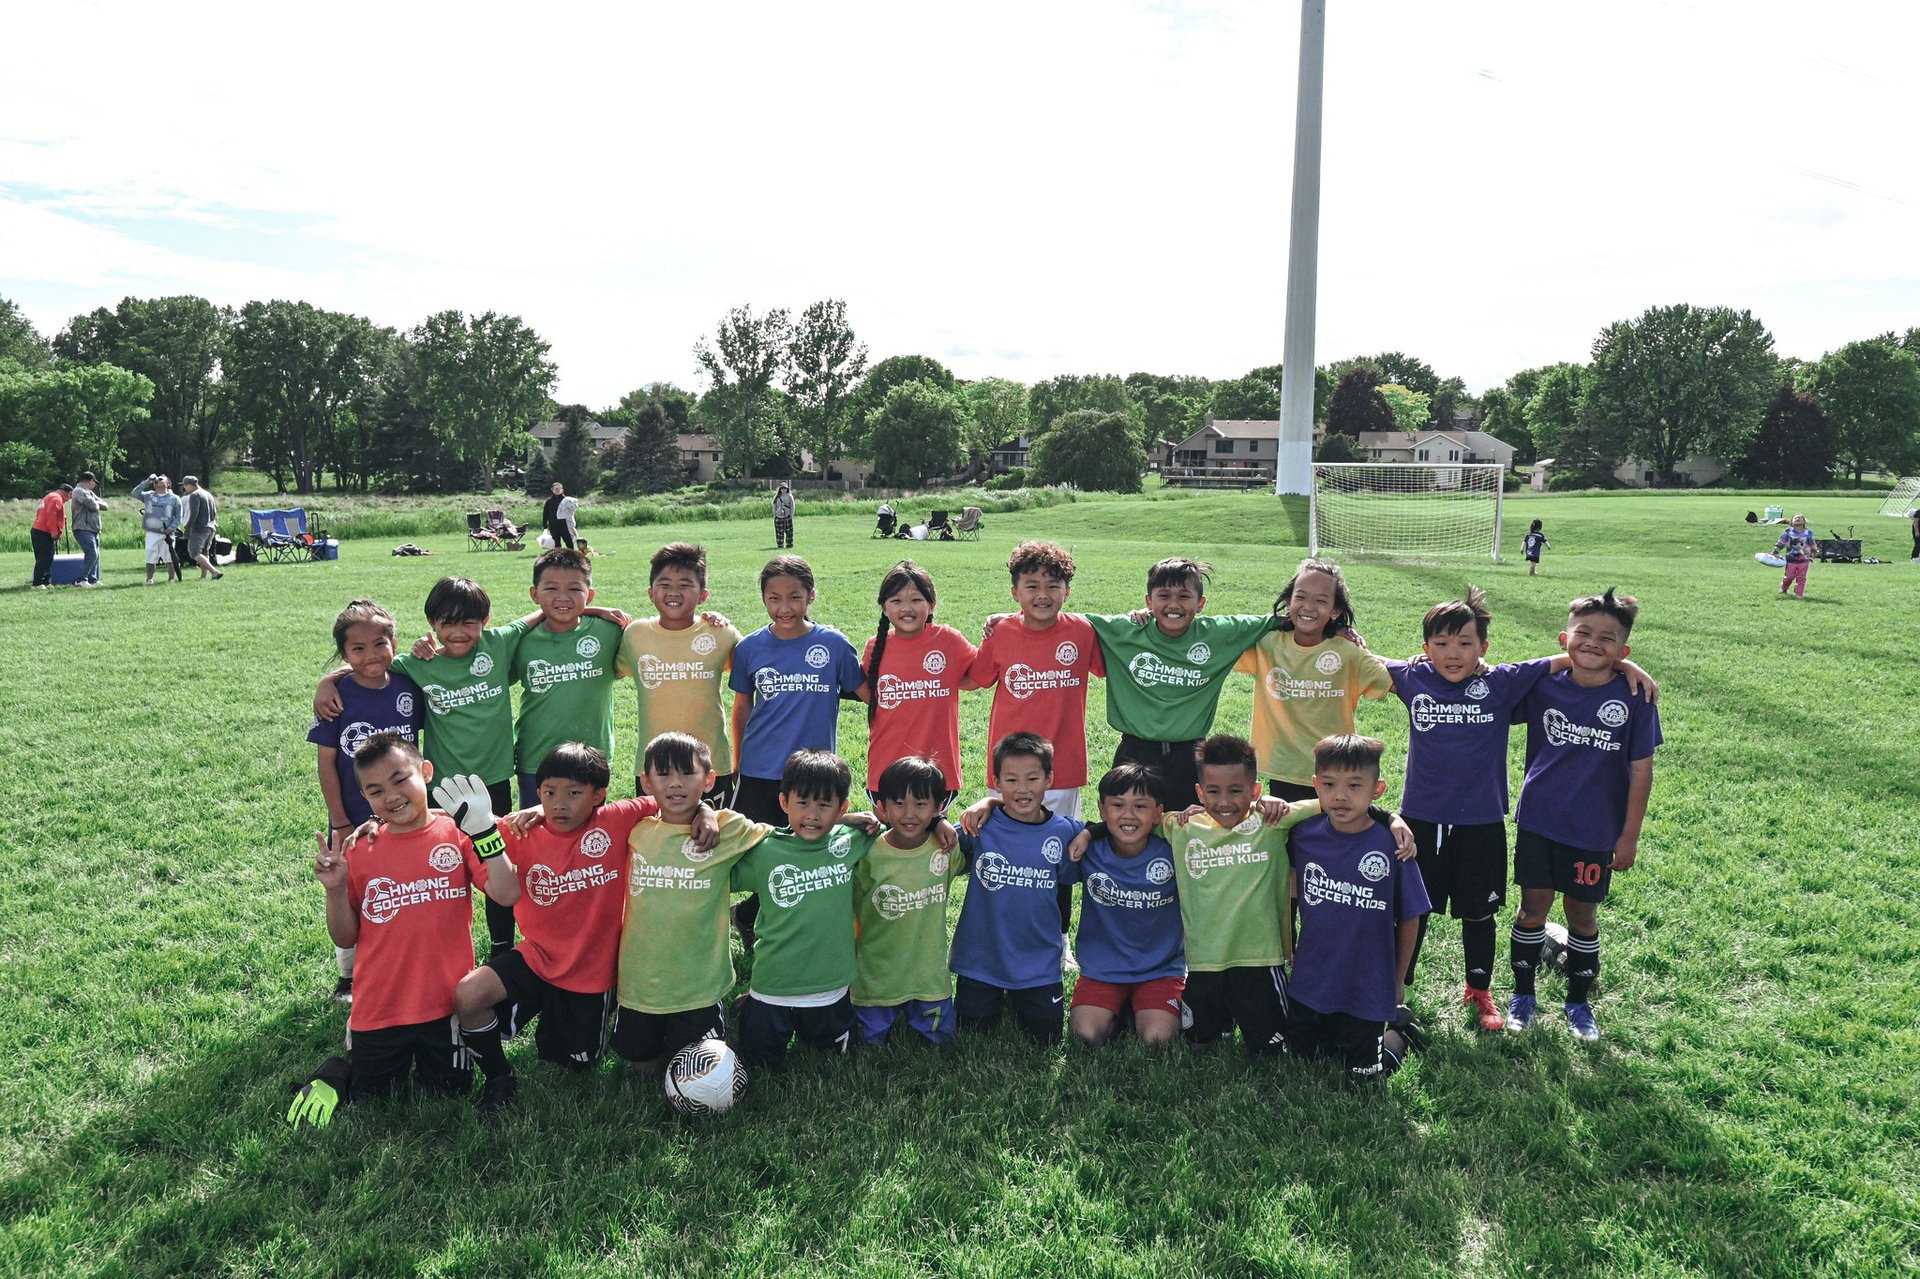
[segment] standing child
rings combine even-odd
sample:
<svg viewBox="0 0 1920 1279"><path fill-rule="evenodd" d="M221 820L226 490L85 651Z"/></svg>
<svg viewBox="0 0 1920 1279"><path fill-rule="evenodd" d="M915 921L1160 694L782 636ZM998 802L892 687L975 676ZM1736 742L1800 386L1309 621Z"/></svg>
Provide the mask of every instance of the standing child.
<svg viewBox="0 0 1920 1279"><path fill-rule="evenodd" d="M1797 513L1793 517L1790 525L1777 540L1774 553L1784 558L1786 564L1779 594L1786 595L1791 585L1797 598L1804 598L1808 570L1815 553L1815 539L1808 526L1806 515Z"/></svg>
<svg viewBox="0 0 1920 1279"><path fill-rule="evenodd" d="M739 782L733 807L751 819L775 826L784 824L783 781L789 756L801 749L830 752L836 750L839 704L843 695L866 701L871 694L852 643L840 631L813 623L807 613L816 599L813 572L804 558L783 554L765 564L758 581L770 624L743 638L735 652L728 683L734 694L732 729ZM753 950L758 897L740 902L733 913L745 949Z"/></svg>
<svg viewBox="0 0 1920 1279"><path fill-rule="evenodd" d="M314 874L325 888L328 929L337 947L362 949L358 993L348 1022L348 1057L329 1059L297 1093L285 1117L292 1126L326 1126L337 1106L353 1099L401 1093L415 1077L423 1090L455 1094L471 1088L471 1072L453 1015L455 989L473 966L471 893L477 887L508 906L517 900L521 889L494 822L485 788L477 777L451 778L435 789L434 800L444 812L428 808L427 786L433 772L412 743L392 733L378 733L362 744L355 758L359 788L386 823L375 835L341 853L320 836Z"/></svg>
<svg viewBox="0 0 1920 1279"><path fill-rule="evenodd" d="M879 588L881 615L876 636L867 644L861 661L870 696L866 787L875 798L881 773L894 761L911 756L931 757L941 768L948 800L962 788L959 742L960 691L977 687L970 674L978 652L959 630L934 622L935 588L929 571L909 560L890 567Z"/></svg>
<svg viewBox="0 0 1920 1279"><path fill-rule="evenodd" d="M772 506L776 537L776 549L792 549L794 542L794 527L795 501L789 485L785 482L780 482Z"/></svg>
<svg viewBox="0 0 1920 1279"><path fill-rule="evenodd" d="M1300 564L1274 604L1275 628L1241 656L1234 669L1256 678L1251 735L1270 794L1292 801L1315 798L1312 784L1314 745L1326 736L1353 733L1356 705L1361 698L1383 698L1392 687L1384 662L1351 640L1354 611L1343 574L1334 563L1310 559Z"/></svg>
<svg viewBox="0 0 1920 1279"><path fill-rule="evenodd" d="M1543 532L1543 524L1541 518L1532 520L1530 528L1524 539L1523 552L1529 568L1529 576L1536 575L1542 552L1550 546L1550 542Z"/></svg>
<svg viewBox="0 0 1920 1279"><path fill-rule="evenodd" d="M729 771L716 779L707 800L718 809L731 805L737 780L727 722L725 674L730 670L741 635L732 625L711 620L699 612L708 597L706 552L700 545L678 541L661 547L651 558L648 598L657 610L657 616L633 620L622 633L615 674L634 679L637 693L640 750L664 732L689 733L708 747L710 761L724 761ZM636 793L640 792L641 763L635 763Z"/></svg>
<svg viewBox="0 0 1920 1279"><path fill-rule="evenodd" d="M880 773L875 786L878 813L888 829L854 870L856 973L850 992L863 1043L885 1043L900 1019L923 1040L936 1045L951 1043L956 1030L952 980L947 968L947 907L950 881L965 870L965 858L942 847L933 834L951 794L940 765L927 757L906 756L893 761Z"/></svg>
<svg viewBox="0 0 1920 1279"><path fill-rule="evenodd" d="M417 742L423 721L420 690L410 678L389 672L395 660L395 619L389 611L371 600L355 600L336 617L332 630L338 656L347 663L348 675L336 685L340 711L334 719L316 717L306 739L317 746L319 784L328 812L330 850L337 853L349 832L372 816L372 810L356 779L355 756L375 734L394 733L411 746ZM335 948L339 975L333 997L337 1002L352 1002L355 952L349 948Z"/></svg>
<svg viewBox="0 0 1920 1279"><path fill-rule="evenodd" d="M1379 772L1384 743L1372 738L1341 734L1316 745L1314 783L1322 814L1294 827L1288 839L1291 895L1299 902L1301 918L1290 989L1286 1038L1290 1053L1301 1058L1335 1057L1360 1079L1381 1079L1398 1067L1405 1050L1402 1038L1387 1031L1404 999L1403 974L1410 960L1420 920L1430 909L1418 865L1397 859L1393 833L1369 811L1385 788Z"/></svg>
<svg viewBox="0 0 1920 1279"><path fill-rule="evenodd" d="M531 598L541 612L540 624L523 634L513 657L512 673L523 689L515 736L515 756L521 807L537 804L537 768L551 750L565 741L581 741L611 760L614 754L613 688L620 637L630 619L615 610L589 611L594 593L591 564L572 548L547 551L534 560Z"/></svg>
<svg viewBox="0 0 1920 1279"><path fill-rule="evenodd" d="M1568 985L1564 1014L1573 1033L1581 1040L1596 1041L1600 1033L1589 1001L1600 967L1597 906L1607 898L1613 872L1627 870L1634 864L1653 779L1653 753L1662 740L1658 712L1647 696L1634 692L1615 667L1629 652L1628 640L1637 617L1637 600L1608 592L1573 600L1560 642L1571 662L1570 670L1542 679L1515 710L1513 718L1527 723L1526 772L1516 813L1515 877L1523 893L1510 941L1515 988L1508 1015L1508 1030L1529 1029L1536 1016L1535 980L1544 941L1544 927L1556 895L1562 896L1568 933Z"/></svg>

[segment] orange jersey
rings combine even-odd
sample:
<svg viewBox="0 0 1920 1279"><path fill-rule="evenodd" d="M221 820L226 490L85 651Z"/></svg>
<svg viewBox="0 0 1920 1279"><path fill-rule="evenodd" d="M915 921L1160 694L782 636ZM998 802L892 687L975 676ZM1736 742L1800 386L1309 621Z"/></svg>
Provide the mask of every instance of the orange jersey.
<svg viewBox="0 0 1920 1279"><path fill-rule="evenodd" d="M890 632L877 676L869 678L874 705L867 760L867 789L877 789L879 775L894 761L909 756L924 756L939 763L948 790L961 788L959 740L960 687L977 658L976 649L959 631L943 624L929 623L912 637ZM870 665L875 641L869 639L861 657L863 670Z"/></svg>
<svg viewBox="0 0 1920 1279"><path fill-rule="evenodd" d="M564 835L553 832L543 821L522 838L508 838L508 851L524 891L514 910L523 938L519 948L535 974L556 987L577 993L598 994L614 988L625 899L625 880L630 835L637 822L658 812L657 801L647 797L604 804L581 830Z"/></svg>

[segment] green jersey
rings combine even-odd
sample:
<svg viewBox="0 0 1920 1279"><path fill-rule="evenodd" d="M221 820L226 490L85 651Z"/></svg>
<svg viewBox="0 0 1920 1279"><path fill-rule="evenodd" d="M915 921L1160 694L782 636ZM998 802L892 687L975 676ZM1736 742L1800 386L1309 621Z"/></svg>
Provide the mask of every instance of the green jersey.
<svg viewBox="0 0 1920 1279"><path fill-rule="evenodd" d="M1120 732L1151 741L1178 742L1200 739L1209 733L1219 698L1239 656L1274 625L1272 616L1215 616L1197 615L1179 638L1165 634L1154 621L1138 624L1126 616L1086 615L1101 644L1107 679L1107 711L1109 724Z"/></svg>
<svg viewBox="0 0 1920 1279"><path fill-rule="evenodd" d="M529 624L518 619L506 625L483 630L473 650L464 657L440 656L423 660L407 654L396 655L391 669L412 679L425 696L427 704L425 755L439 778L476 772L488 784L510 779L514 774L513 719L510 695L515 651Z"/></svg>
<svg viewBox="0 0 1920 1279"><path fill-rule="evenodd" d="M532 774L552 748L573 740L595 747L611 762L614 752L613 682L621 632L613 623L597 618L583 618L571 631L555 633L537 624L521 638L513 661L513 676L523 687L515 739L515 755L518 772Z"/></svg>
<svg viewBox="0 0 1920 1279"><path fill-rule="evenodd" d="M874 839L848 826L835 826L825 838L810 841L799 838L788 827L775 830L731 870L731 888L757 893L761 901L751 989L757 995L792 997L822 994L850 986L855 976L853 871L868 854Z"/></svg>
<svg viewBox="0 0 1920 1279"><path fill-rule="evenodd" d="M1223 828L1207 814L1196 814L1183 826L1173 817L1163 818L1155 831L1173 847L1178 900L1185 937L1188 971L1218 971L1241 967L1272 967L1283 963L1291 921L1288 894L1289 866L1286 844L1286 828L1319 813L1318 801L1293 802L1281 823L1266 826L1255 811L1233 828Z"/></svg>
<svg viewBox="0 0 1920 1279"><path fill-rule="evenodd" d="M909 1000L940 1001L953 995L947 960L946 912L950 881L959 873L960 857L943 852L929 834L915 849L901 851L883 839L875 842L867 856L853 871L857 934L857 965L851 993L855 1005L893 1007Z"/></svg>
<svg viewBox="0 0 1920 1279"><path fill-rule="evenodd" d="M693 847L688 825L664 823L656 816L640 820L629 837L626 908L620 943L617 997L621 1006L647 1013L666 1014L710 1006L724 997L734 982L728 931L729 870L773 829L728 810L718 811L719 837L712 851L703 853Z"/></svg>

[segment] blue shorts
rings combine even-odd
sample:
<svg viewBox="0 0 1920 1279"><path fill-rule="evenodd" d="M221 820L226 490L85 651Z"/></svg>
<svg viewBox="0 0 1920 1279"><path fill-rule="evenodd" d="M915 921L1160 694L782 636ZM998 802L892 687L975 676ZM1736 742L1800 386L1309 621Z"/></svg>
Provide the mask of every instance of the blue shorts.
<svg viewBox="0 0 1920 1279"><path fill-rule="evenodd" d="M950 997L939 1001L909 1000L897 1005L885 1006L855 1006L854 1010L864 1044L880 1044L888 1040L897 1022L903 1015L907 1026L930 1044L943 1045L953 1042L956 1030L954 1000Z"/></svg>

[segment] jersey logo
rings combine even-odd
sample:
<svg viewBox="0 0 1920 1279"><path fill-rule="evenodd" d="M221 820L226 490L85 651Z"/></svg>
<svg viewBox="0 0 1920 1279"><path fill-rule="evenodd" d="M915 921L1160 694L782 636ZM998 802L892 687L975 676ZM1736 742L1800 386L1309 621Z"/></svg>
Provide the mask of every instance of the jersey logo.
<svg viewBox="0 0 1920 1279"><path fill-rule="evenodd" d="M470 670L473 676L483 677L491 673L494 663L490 654L482 652L475 655L470 666Z"/></svg>
<svg viewBox="0 0 1920 1279"><path fill-rule="evenodd" d="M930 855L928 861L928 873L935 876L947 876L950 866L949 854L936 848Z"/></svg>
<svg viewBox="0 0 1920 1279"><path fill-rule="evenodd" d="M1210 659L1211 653L1210 646L1203 642L1197 642L1189 648L1186 655L1189 662L1196 665L1203 665Z"/></svg>
<svg viewBox="0 0 1920 1279"><path fill-rule="evenodd" d="M406 717L411 717L414 713L414 698L411 693L403 692L397 695L395 702L396 708L399 714Z"/></svg>
<svg viewBox="0 0 1920 1279"><path fill-rule="evenodd" d="M826 667L831 659L827 646L815 644L807 649L804 659L809 666L818 669Z"/></svg>
<svg viewBox="0 0 1920 1279"><path fill-rule="evenodd" d="M1466 688L1467 695L1476 700L1484 700L1490 696L1490 688L1484 679L1477 677L1470 681Z"/></svg>
<svg viewBox="0 0 1920 1279"><path fill-rule="evenodd" d="M1158 885L1167 883L1173 877L1173 868L1171 862L1164 858L1155 858L1148 865L1145 873L1149 882Z"/></svg>
<svg viewBox="0 0 1920 1279"><path fill-rule="evenodd" d="M713 856L714 850L710 848L703 850L697 847L693 838L689 835L683 839L680 851L682 857L690 863L698 864L704 862Z"/></svg>
<svg viewBox="0 0 1920 1279"><path fill-rule="evenodd" d="M1320 654L1314 661L1314 668L1323 674L1332 675L1340 671L1343 665L1343 660L1340 654L1336 651L1329 650Z"/></svg>
<svg viewBox="0 0 1920 1279"><path fill-rule="evenodd" d="M586 832L581 841L580 848L584 856L595 859L601 858L610 849L612 841L609 832L602 828L595 828Z"/></svg>
<svg viewBox="0 0 1920 1279"><path fill-rule="evenodd" d="M705 656L714 652L717 647L717 641L711 633L703 633L694 638L690 646L694 653L701 656Z"/></svg>
<svg viewBox="0 0 1920 1279"><path fill-rule="evenodd" d="M444 873L450 873L461 865L463 858L457 847L446 842L434 847L428 855L428 863L434 870Z"/></svg>
<svg viewBox="0 0 1920 1279"><path fill-rule="evenodd" d="M1372 851L1363 855L1357 867L1361 875L1371 882L1378 882L1389 875L1390 869L1387 857L1382 852Z"/></svg>
<svg viewBox="0 0 1920 1279"><path fill-rule="evenodd" d="M536 864L525 871L524 884L527 895L536 905L549 908L560 899L559 875L551 868L543 864Z"/></svg>
<svg viewBox="0 0 1920 1279"><path fill-rule="evenodd" d="M356 721L343 727L340 734L339 750L350 758L356 755L364 744L376 731L374 726L363 721Z"/></svg>
<svg viewBox="0 0 1920 1279"><path fill-rule="evenodd" d="M923 670L930 674L938 674L944 671L947 665L947 658L944 652L937 650L932 650L925 655L922 662Z"/></svg>
<svg viewBox="0 0 1920 1279"><path fill-rule="evenodd" d="M1042 856L1051 864L1059 864L1064 851L1063 842L1057 837L1049 837L1042 843L1041 850Z"/></svg>
<svg viewBox="0 0 1920 1279"><path fill-rule="evenodd" d="M1628 709L1624 702L1616 699L1605 703L1597 710L1597 716L1602 723L1610 727L1619 727L1625 723L1628 717Z"/></svg>
<svg viewBox="0 0 1920 1279"><path fill-rule="evenodd" d="M576 652L580 657L591 659L597 655L601 647L599 639L592 635L584 635L577 642L575 646Z"/></svg>
<svg viewBox="0 0 1920 1279"><path fill-rule="evenodd" d="M1080 654L1077 644L1072 641L1064 641L1056 647L1054 654L1056 661L1064 666L1072 666L1077 660Z"/></svg>

